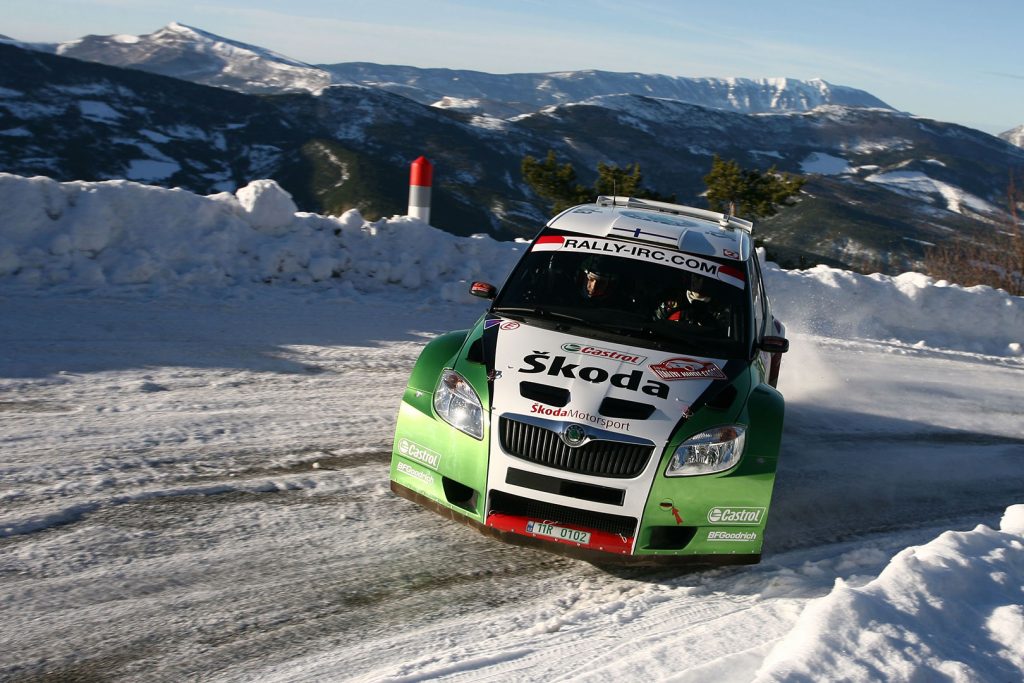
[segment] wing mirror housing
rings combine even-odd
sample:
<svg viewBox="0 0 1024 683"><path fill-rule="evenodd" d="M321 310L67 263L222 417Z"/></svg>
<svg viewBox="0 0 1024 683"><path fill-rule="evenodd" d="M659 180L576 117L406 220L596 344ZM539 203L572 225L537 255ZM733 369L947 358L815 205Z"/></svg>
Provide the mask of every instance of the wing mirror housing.
<svg viewBox="0 0 1024 683"><path fill-rule="evenodd" d="M783 337L773 336L765 336L760 341L758 345L760 349L768 353L786 353L789 349L789 340Z"/></svg>
<svg viewBox="0 0 1024 683"><path fill-rule="evenodd" d="M495 298L497 291L496 287L490 283L479 281L474 281L471 285L469 292L474 296L491 300Z"/></svg>

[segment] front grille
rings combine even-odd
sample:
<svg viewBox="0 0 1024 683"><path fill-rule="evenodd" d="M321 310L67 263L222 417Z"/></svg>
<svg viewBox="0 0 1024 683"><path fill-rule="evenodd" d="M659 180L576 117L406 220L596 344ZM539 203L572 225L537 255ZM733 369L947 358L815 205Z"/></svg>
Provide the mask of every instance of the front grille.
<svg viewBox="0 0 1024 683"><path fill-rule="evenodd" d="M618 478L631 478L639 475L645 468L653 450L653 446L602 440L594 440L576 448L571 448L564 443L556 432L542 427L503 417L500 420L500 436L502 448L511 455L545 466L573 473Z"/></svg>
<svg viewBox="0 0 1024 683"><path fill-rule="evenodd" d="M506 473L506 483L549 493L610 505L623 506L626 490L564 479L510 467Z"/></svg>
<svg viewBox="0 0 1024 683"><path fill-rule="evenodd" d="M499 513L557 524L563 524L612 533L629 538L636 532L637 519L632 517L585 510L532 500L492 489L489 501L489 513Z"/></svg>

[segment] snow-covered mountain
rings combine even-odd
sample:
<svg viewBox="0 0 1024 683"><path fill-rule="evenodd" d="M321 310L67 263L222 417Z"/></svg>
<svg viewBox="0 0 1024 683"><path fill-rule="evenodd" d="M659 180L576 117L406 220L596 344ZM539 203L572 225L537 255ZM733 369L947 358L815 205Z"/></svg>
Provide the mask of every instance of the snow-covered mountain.
<svg viewBox="0 0 1024 683"><path fill-rule="evenodd" d="M706 107L748 113L775 111L806 111L825 104L890 108L884 102L861 90L830 84L822 80L683 78L656 74L622 73L590 70L499 75L467 70L432 69L359 63L347 63L313 66L260 47L249 45L178 23L173 23L148 35L89 36L64 43L32 46L73 58L148 71L208 85L248 92L316 92L333 83L356 83L387 90L425 104L451 108L503 118L554 104L579 101L598 96L628 93L674 99Z"/></svg>
<svg viewBox="0 0 1024 683"><path fill-rule="evenodd" d="M332 76L322 69L259 47L232 40L178 23L172 23L157 31L143 36L121 35L100 36L92 35L76 40L53 45L52 49L58 55L150 72L208 85L250 93L315 92L332 83Z"/></svg>
<svg viewBox="0 0 1024 683"><path fill-rule="evenodd" d="M999 135L999 137L1016 146L1024 148L1024 124L1023 124L1010 130L1004 132Z"/></svg>
<svg viewBox="0 0 1024 683"><path fill-rule="evenodd" d="M546 106L580 101L607 95L630 94L675 100L704 107L744 113L807 111L823 105L833 105L892 109L889 105L866 92L852 88L833 85L819 79L804 81L786 78L755 79L737 78L689 78L655 74L625 73L590 70L544 73L492 74L468 70L426 69L404 66L389 66L366 63L339 63L324 67L340 79L390 91L426 104L503 118L536 110Z"/></svg>

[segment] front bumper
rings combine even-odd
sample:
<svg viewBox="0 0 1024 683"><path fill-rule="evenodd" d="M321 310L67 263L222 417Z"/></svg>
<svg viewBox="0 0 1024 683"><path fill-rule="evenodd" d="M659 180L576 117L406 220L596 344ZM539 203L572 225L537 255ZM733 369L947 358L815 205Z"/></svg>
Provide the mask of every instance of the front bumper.
<svg viewBox="0 0 1024 683"><path fill-rule="evenodd" d="M508 543L541 550L555 554L589 562L596 565L653 567L664 566L691 567L707 567L757 564L760 560L760 554L666 554L630 555L628 548L632 546L633 538L622 538L617 543L613 535L608 535L606 550L597 550L572 543L552 540L527 533L526 528L531 519L496 513L486 515L484 524L465 514L414 491L392 480L390 484L392 492L448 519L462 523L486 535Z"/></svg>

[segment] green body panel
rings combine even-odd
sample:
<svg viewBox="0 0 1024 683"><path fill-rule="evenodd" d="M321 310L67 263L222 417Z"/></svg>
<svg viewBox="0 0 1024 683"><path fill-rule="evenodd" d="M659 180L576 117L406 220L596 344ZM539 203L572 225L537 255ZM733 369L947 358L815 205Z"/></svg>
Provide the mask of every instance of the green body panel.
<svg viewBox="0 0 1024 683"><path fill-rule="evenodd" d="M391 466L391 479L446 506L479 522L484 522L482 504L486 487L487 461L487 442L478 440L451 427L444 421L422 412L403 400L400 410ZM457 486L471 488L472 495ZM445 487L445 479L449 480L448 488Z"/></svg>
<svg viewBox="0 0 1024 683"><path fill-rule="evenodd" d="M728 411L701 410L671 440L662 457L641 522L635 551L636 555L681 554L709 555L716 554L760 554L777 467L785 402L778 391L763 382L763 377L756 364L746 373L745 383L750 393L740 392ZM666 477L664 473L677 447L687 439L708 428L729 423L743 424L748 427L744 456L735 468L720 474L685 477ZM697 527L692 538L682 550L650 549L655 527L678 527ZM713 509L760 510L756 523L745 520L739 524L709 522ZM744 378L738 378L732 385L739 390L744 384ZM708 538L716 532L721 538Z"/></svg>
<svg viewBox="0 0 1024 683"><path fill-rule="evenodd" d="M454 368L474 386L484 406L489 405L485 367L481 364L466 361L456 362L464 346L479 337L479 324L470 335L466 330L445 334L431 341L421 353L414 368L400 406L393 448L390 479L478 522L484 522L482 506L486 490L487 461L489 430L489 413L485 412L484 435L481 441L452 427L437 416L433 408L433 393L442 369Z"/></svg>
<svg viewBox="0 0 1024 683"><path fill-rule="evenodd" d="M408 382L408 387L432 394L434 390L441 370L446 367L453 367L457 356L465 341L468 333L467 329L447 333L432 340L425 346L417 360Z"/></svg>

